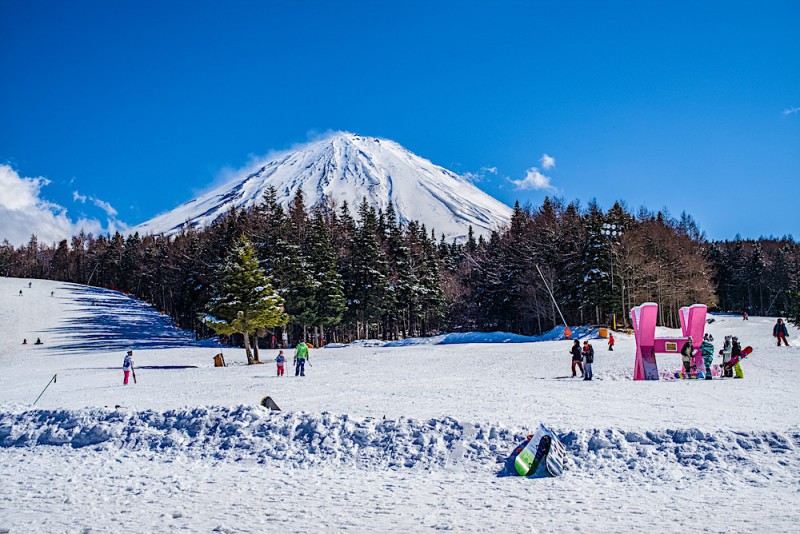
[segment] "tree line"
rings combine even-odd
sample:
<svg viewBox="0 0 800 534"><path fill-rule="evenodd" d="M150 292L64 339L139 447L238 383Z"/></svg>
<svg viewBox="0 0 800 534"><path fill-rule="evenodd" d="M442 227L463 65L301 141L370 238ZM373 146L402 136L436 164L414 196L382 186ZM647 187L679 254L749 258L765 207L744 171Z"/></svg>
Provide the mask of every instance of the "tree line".
<svg viewBox="0 0 800 534"><path fill-rule="evenodd" d="M52 245L40 243L34 235L26 246L0 245L0 273L7 276L42 278L112 288L131 293L170 315L179 326L194 330L200 338L213 334L204 318L220 297L234 250L242 238L252 245L253 261L263 271L279 298L285 325L266 331L260 328L248 342L258 346L257 338L286 332L290 340L341 342L367 338L396 339L450 331L499 330L535 336L562 323L561 314L568 324L628 324L627 310L644 301L659 303L661 325L678 327L677 309L688 304L703 303L715 310L791 316L800 298L800 246L790 237L710 242L689 214L673 217L667 212L633 211L620 202L604 212L594 201L585 206L546 197L539 207L515 205L509 224L485 237L470 233L464 242L448 241L418 221L400 221L391 203L385 210L373 208L364 198L352 216L350 205L323 204L309 209L300 190L286 210L277 201L276 191L270 189L255 209L231 211L204 229L188 228L173 236L80 234ZM618 231L615 236L603 231L611 223Z"/></svg>

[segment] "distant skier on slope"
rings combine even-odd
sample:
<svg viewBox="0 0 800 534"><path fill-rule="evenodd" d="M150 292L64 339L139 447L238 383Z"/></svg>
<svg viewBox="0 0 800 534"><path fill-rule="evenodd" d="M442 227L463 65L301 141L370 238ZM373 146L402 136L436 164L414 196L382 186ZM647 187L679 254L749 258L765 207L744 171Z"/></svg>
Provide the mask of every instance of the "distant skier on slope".
<svg viewBox="0 0 800 534"><path fill-rule="evenodd" d="M789 346L787 339L788 335L788 330L785 324L781 318L779 318L773 329L773 337L777 338L777 346L781 347L781 342L783 342L785 346Z"/></svg>
<svg viewBox="0 0 800 534"><path fill-rule="evenodd" d="M584 341L584 346L582 354L584 361L584 380L592 380L593 375L592 368L593 361L594 355L594 349L588 341Z"/></svg>
<svg viewBox="0 0 800 534"><path fill-rule="evenodd" d="M133 351L129 350L125 356L122 369L124 374L123 384L127 385L129 380L129 376L133 368L134 363L133 360Z"/></svg>
<svg viewBox="0 0 800 534"><path fill-rule="evenodd" d="M615 342L615 340L613 335L614 334L609 332L608 346L608 350L611 351L615 350L613 349Z"/></svg>
<svg viewBox="0 0 800 534"><path fill-rule="evenodd" d="M692 343L693 339L690 335L681 350L682 361L684 368L684 372L687 378L689 377L691 369L691 362L692 356L694 351L692 347Z"/></svg>
<svg viewBox="0 0 800 534"><path fill-rule="evenodd" d="M714 340L710 334L704 334L704 340L700 347L705 367L705 380L712 380L711 367L713 362L714 354L714 347L711 341Z"/></svg>
<svg viewBox="0 0 800 534"><path fill-rule="evenodd" d="M579 341L574 339L574 343L571 349L572 359L571 370L572 368L572 377L576 377L576 364L581 373L581 377L584 377L584 370L582 362L582 355Z"/></svg>
<svg viewBox="0 0 800 534"><path fill-rule="evenodd" d="M285 358L283 350L280 350L278 355L275 359L277 367L277 376L284 376L284 370L286 358Z"/></svg>
<svg viewBox="0 0 800 534"><path fill-rule="evenodd" d="M306 344L301 340L298 344L296 348L296 353L294 358L294 362L296 369L295 376L305 376L304 370L306 361L309 357L308 348Z"/></svg>

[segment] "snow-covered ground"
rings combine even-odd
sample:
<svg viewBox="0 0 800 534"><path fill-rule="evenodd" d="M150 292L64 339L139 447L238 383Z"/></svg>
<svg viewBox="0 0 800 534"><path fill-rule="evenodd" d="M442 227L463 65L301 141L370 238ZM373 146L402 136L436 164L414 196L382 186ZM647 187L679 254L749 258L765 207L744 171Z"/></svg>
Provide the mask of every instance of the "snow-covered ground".
<svg viewBox="0 0 800 534"><path fill-rule="evenodd" d="M0 532L163 531L174 530L238 532L353 530L586 531L591 532L707 530L713 532L800 531L800 407L794 371L800 348L775 348L770 332L775 319L718 316L708 328L719 342L725 334L735 334L755 351L743 364L745 380L632 382L633 340L620 334L614 352L605 351L604 340L596 340L595 381L570 378L569 341L504 344L419 344L397 347L352 346L312 351L306 378L275 377L275 365L246 366L242 350L224 349L228 368L213 368L212 357L220 348L197 342L152 309L120 293L51 281L0 278ZM504 464L510 453L541 421L555 430L567 445L568 461L562 478L531 480L505 475ZM138 384L122 386L121 362L127 349L134 349ZM256 405L269 394L284 411L273 415ZM660 357L661 370L678 369L679 359ZM34 408L30 405L55 373L58 377ZM261 351L263 360L272 359L277 351ZM798 330L790 328L790 342L798 342Z"/></svg>

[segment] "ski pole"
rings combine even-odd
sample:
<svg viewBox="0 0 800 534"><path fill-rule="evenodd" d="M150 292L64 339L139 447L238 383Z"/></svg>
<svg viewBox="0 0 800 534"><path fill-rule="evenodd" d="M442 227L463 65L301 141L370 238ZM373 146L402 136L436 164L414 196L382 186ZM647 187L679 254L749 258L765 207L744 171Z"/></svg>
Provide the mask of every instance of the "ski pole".
<svg viewBox="0 0 800 534"><path fill-rule="evenodd" d="M57 380L57 374L54 374L54 375L50 380L44 389L37 398L34 402L33 405L35 405L45 392L48 388L51 383L55 383Z"/></svg>
<svg viewBox="0 0 800 534"><path fill-rule="evenodd" d="M137 382L135 371L135 369L132 365L131 367L132 375L134 382L135 385Z"/></svg>

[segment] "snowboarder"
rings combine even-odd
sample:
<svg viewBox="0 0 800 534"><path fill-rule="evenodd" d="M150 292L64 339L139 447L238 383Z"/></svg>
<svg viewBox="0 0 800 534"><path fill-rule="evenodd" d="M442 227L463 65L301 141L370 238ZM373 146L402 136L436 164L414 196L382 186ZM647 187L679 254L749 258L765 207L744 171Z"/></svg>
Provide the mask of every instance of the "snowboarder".
<svg viewBox="0 0 800 534"><path fill-rule="evenodd" d="M590 343L588 341L584 341L583 355L584 361L584 380L592 380L593 375L592 371L592 367L594 355L594 350Z"/></svg>
<svg viewBox="0 0 800 534"><path fill-rule="evenodd" d="M686 377L687 378L689 377L691 369L691 360L693 353L692 343L693 339L690 335L681 350L682 360Z"/></svg>
<svg viewBox="0 0 800 534"><path fill-rule="evenodd" d="M33 344L38 345L42 345L43 343L40 338L37 338L36 342Z"/></svg>
<svg viewBox="0 0 800 534"><path fill-rule="evenodd" d="M722 348L719 353L723 359L723 376L727 378L733 377L733 371L731 366L729 365L731 360L732 348L731 336L725 336L724 344Z"/></svg>
<svg viewBox="0 0 800 534"><path fill-rule="evenodd" d="M744 378L743 373L740 362L741 357L742 349L737 337L734 336L732 339L731 362L734 362L733 369L735 371L734 378Z"/></svg>
<svg viewBox="0 0 800 534"><path fill-rule="evenodd" d="M788 331L786 325L780 317L773 329L773 337L777 338L777 346L781 347L781 342L782 340L785 346L789 346L787 339L788 335Z"/></svg>
<svg viewBox="0 0 800 534"><path fill-rule="evenodd" d="M296 348L296 353L294 358L294 362L296 369L295 376L305 376L304 371L306 360L310 359L309 358L307 345L301 340L298 344Z"/></svg>
<svg viewBox="0 0 800 534"><path fill-rule="evenodd" d="M124 385L128 384L130 374L133 369L134 362L133 361L133 351L129 350L125 356L122 369L123 369L124 377L123 381Z"/></svg>
<svg viewBox="0 0 800 534"><path fill-rule="evenodd" d="M582 362L582 355L579 341L574 339L574 343L571 349L572 359L571 370L572 368L572 377L576 377L576 364L581 373L581 377L585 376L584 375L584 370Z"/></svg>
<svg viewBox="0 0 800 534"><path fill-rule="evenodd" d="M285 358L283 350L280 350L278 355L275 360L277 365L277 376L284 376L284 368L286 359Z"/></svg>
<svg viewBox="0 0 800 534"><path fill-rule="evenodd" d="M613 348L615 341L614 337L612 333L609 333L608 345L608 349L609 351L613 351Z"/></svg>
<svg viewBox="0 0 800 534"><path fill-rule="evenodd" d="M713 362L714 354L714 347L712 343L713 337L709 334L704 334L704 340L700 347L705 367L705 380L712 380L711 367Z"/></svg>

